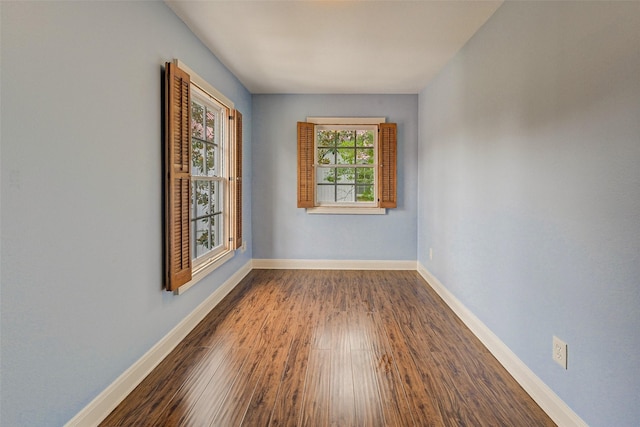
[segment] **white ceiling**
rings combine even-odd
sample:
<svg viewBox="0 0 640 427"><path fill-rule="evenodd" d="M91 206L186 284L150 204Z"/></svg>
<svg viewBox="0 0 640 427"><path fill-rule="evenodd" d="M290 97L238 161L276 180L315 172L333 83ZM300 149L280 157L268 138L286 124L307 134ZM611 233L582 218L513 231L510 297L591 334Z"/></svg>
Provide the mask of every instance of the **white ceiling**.
<svg viewBox="0 0 640 427"><path fill-rule="evenodd" d="M418 93L442 68L500 6L503 1L460 0L438 1L377 1L373 0L347 1L199 0L164 0L203 43L227 66L252 93L347 94Z"/></svg>

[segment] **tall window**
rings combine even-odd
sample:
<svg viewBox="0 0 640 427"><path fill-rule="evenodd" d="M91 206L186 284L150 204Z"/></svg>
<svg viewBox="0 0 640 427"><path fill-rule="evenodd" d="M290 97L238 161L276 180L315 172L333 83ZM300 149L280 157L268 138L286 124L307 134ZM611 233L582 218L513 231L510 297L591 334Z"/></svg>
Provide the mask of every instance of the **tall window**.
<svg viewBox="0 0 640 427"><path fill-rule="evenodd" d="M166 63L166 83L165 98L166 102L165 187L165 262L166 268L165 289L173 291L186 289L230 258L242 243L242 188L241 183L242 167L242 116L239 111L233 109L233 104L182 63Z"/></svg>
<svg viewBox="0 0 640 427"><path fill-rule="evenodd" d="M393 208L397 206L396 193L397 144L395 123L384 123L384 118L307 118L307 122L298 122L298 207L307 208L308 212L317 213L384 213L386 208Z"/></svg>
<svg viewBox="0 0 640 427"><path fill-rule="evenodd" d="M226 142L226 119L229 115L228 109L214 99L208 96L195 86L192 90L191 111L191 175L192 179L191 200L191 232L192 258L195 266L223 249L228 238L224 212L228 212L228 179L226 179L228 166L224 160L230 158L227 154L228 146Z"/></svg>

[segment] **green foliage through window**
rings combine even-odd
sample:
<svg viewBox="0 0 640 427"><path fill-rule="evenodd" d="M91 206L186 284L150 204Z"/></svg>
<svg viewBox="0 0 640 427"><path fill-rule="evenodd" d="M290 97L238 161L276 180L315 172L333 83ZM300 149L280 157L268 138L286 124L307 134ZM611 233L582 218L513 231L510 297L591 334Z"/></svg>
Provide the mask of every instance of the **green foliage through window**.
<svg viewBox="0 0 640 427"><path fill-rule="evenodd" d="M222 113L194 96L191 106L192 189L191 196L192 213L191 217L192 225L192 239L193 257L197 258L203 255L222 244L221 214L220 210L222 197L218 176L220 172L217 163L220 153L220 137L216 123Z"/></svg>
<svg viewBox="0 0 640 427"><path fill-rule="evenodd" d="M316 135L317 163L317 198L319 202L345 203L374 202L374 181L375 177L374 168L375 159L374 150L374 139L375 135L373 130L318 130Z"/></svg>

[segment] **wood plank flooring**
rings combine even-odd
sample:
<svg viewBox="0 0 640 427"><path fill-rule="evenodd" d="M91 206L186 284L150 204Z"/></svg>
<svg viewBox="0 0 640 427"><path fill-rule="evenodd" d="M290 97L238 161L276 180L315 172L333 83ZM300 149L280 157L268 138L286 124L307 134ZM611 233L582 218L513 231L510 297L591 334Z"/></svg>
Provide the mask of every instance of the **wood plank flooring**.
<svg viewBox="0 0 640 427"><path fill-rule="evenodd" d="M100 425L107 426L472 426L551 426L555 425L453 313L415 271L253 270Z"/></svg>

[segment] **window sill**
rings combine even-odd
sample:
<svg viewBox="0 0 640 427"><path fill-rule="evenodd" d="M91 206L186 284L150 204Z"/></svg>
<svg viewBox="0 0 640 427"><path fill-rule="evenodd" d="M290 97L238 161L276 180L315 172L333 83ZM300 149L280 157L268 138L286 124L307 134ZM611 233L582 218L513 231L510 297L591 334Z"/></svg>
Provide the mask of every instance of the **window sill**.
<svg viewBox="0 0 640 427"><path fill-rule="evenodd" d="M221 253L221 254L200 266L196 267L193 272L192 279L174 291L174 295L181 295L193 286L198 282L220 266L233 257L235 252L233 250L229 250L229 251Z"/></svg>
<svg viewBox="0 0 640 427"><path fill-rule="evenodd" d="M386 208L370 207L345 207L323 206L318 206L320 207L307 208L306 212L310 214L341 214L364 215L386 215Z"/></svg>

